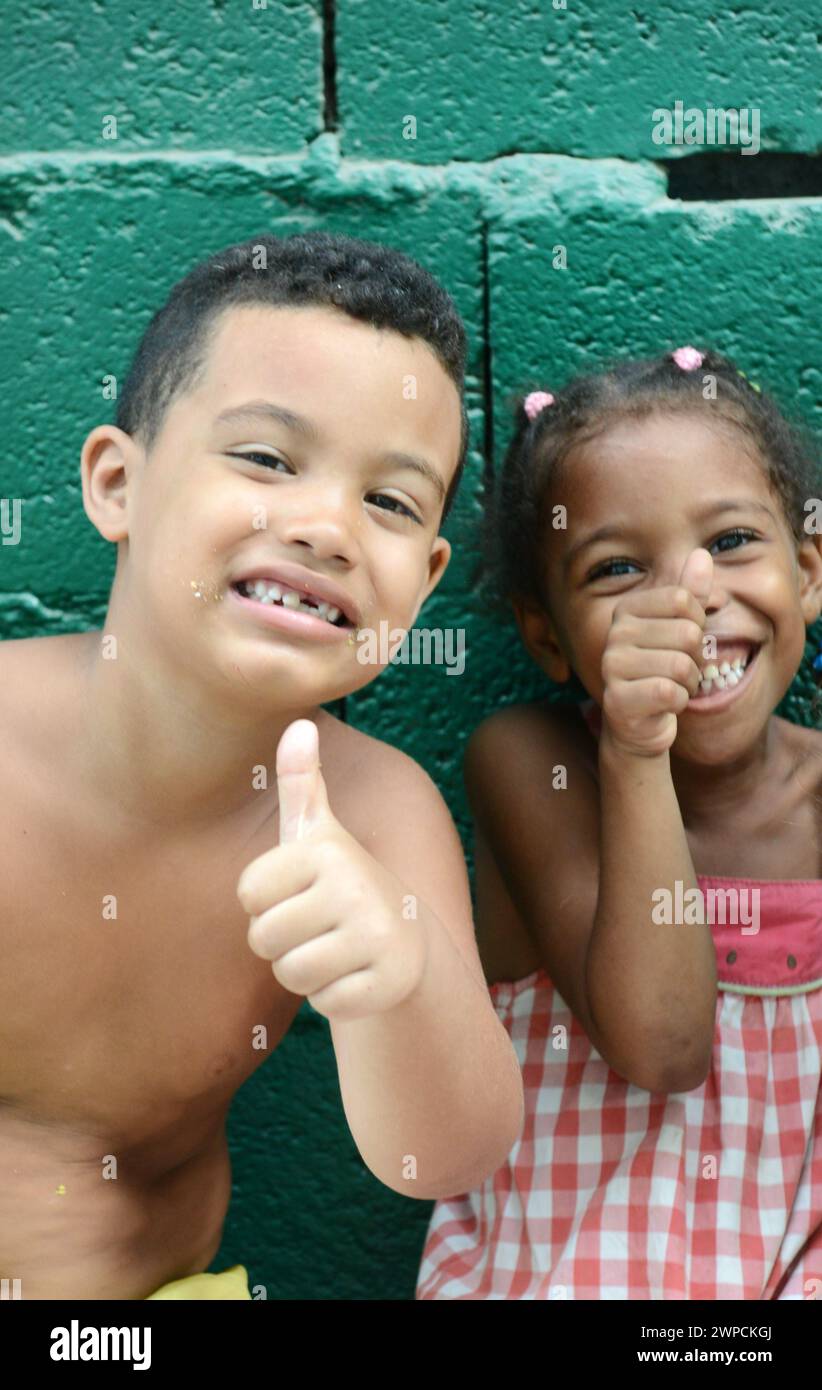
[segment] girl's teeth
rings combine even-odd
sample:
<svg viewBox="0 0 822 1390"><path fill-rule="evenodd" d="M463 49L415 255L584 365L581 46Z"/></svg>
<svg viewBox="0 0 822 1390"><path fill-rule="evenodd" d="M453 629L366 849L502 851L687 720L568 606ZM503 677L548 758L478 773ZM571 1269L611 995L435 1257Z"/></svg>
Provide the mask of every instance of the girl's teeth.
<svg viewBox="0 0 822 1390"><path fill-rule="evenodd" d="M698 695L709 695L713 689L720 690L732 688L738 684L747 666L748 658L735 658L733 662L723 661L720 665L712 664L708 665L703 672L698 691Z"/></svg>
<svg viewBox="0 0 822 1390"><path fill-rule="evenodd" d="M297 593L290 591L285 591L282 595L282 606L289 608L296 609L301 606L301 600Z"/></svg>
<svg viewBox="0 0 822 1390"><path fill-rule="evenodd" d="M326 615L326 620L332 623L336 622L340 615L341 609L332 606L328 608Z"/></svg>

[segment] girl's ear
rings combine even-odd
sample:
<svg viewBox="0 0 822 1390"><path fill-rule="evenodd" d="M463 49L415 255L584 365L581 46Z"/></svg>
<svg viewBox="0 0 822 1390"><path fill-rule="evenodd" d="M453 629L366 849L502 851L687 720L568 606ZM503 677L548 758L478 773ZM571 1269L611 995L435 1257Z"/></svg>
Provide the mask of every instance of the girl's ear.
<svg viewBox="0 0 822 1390"><path fill-rule="evenodd" d="M572 670L559 642L553 622L543 608L532 599L513 599L512 604L516 620L524 645L535 662L555 683L563 684L571 678Z"/></svg>
<svg viewBox="0 0 822 1390"><path fill-rule="evenodd" d="M798 554L798 562L800 573L800 601L805 622L808 627L816 621L822 611L822 535L814 535L800 543Z"/></svg>

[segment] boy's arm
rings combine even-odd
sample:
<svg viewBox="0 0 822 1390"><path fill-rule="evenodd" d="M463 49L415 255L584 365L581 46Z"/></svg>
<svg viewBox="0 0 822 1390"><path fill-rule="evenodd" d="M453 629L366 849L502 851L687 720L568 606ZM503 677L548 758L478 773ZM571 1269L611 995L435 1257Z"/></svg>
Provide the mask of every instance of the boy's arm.
<svg viewBox="0 0 822 1390"><path fill-rule="evenodd" d="M440 795L421 768L397 751L375 743L360 762L356 835L335 817L321 770L315 724L299 719L284 732L277 749L279 844L245 867L237 886L239 900L250 915L249 947L272 964L274 975L285 988L303 996L330 1021L345 1113L363 1159L379 1179L398 1192L428 1200L477 1186L501 1166L521 1130L524 1112L522 1082L516 1053L493 1008L475 946L465 865L457 833Z"/></svg>
<svg viewBox="0 0 822 1390"><path fill-rule="evenodd" d="M365 1162L380 1180L398 1192L427 1200L475 1188L502 1164L523 1127L522 1077L512 1043L494 1011L477 952L463 852L453 821L437 789L419 766L393 750L380 777L380 805L374 807L377 828L367 849L417 901L396 901L399 918L416 908L416 919L406 920L407 929L423 933L426 962L417 988L392 1010L349 1021L330 1019L344 1107L351 1132Z"/></svg>

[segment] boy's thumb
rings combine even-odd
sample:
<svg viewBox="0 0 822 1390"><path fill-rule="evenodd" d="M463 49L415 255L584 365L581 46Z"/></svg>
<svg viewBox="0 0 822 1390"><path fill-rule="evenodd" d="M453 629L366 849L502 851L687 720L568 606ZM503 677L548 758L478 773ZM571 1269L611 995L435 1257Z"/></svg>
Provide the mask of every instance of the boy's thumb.
<svg viewBox="0 0 822 1390"><path fill-rule="evenodd" d="M279 807L279 843L283 844L301 838L330 811L319 759L319 742L317 725L310 720L300 719L288 725L278 744L276 760Z"/></svg>
<svg viewBox="0 0 822 1390"><path fill-rule="evenodd" d="M704 608L707 604L713 584L713 558L707 550L702 548L695 548L687 558L679 580L680 585L688 589L697 599Z"/></svg>

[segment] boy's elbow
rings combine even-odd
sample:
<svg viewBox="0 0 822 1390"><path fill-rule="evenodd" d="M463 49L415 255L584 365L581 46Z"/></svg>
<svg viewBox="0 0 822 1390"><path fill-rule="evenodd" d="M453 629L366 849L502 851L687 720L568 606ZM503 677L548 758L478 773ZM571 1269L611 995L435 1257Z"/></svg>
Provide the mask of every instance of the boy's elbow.
<svg viewBox="0 0 822 1390"><path fill-rule="evenodd" d="M397 1183L395 1177L387 1184L400 1194L415 1197L421 1200L443 1200L465 1192L477 1190L507 1163L512 1150L521 1136L525 1120L524 1098L520 1081L517 1093L516 1103L512 1108L506 1125L500 1127L495 1137L496 1143L485 1150L481 1156L465 1156L466 1160L463 1164L445 1170L425 1181L420 1178L413 1182Z"/></svg>

